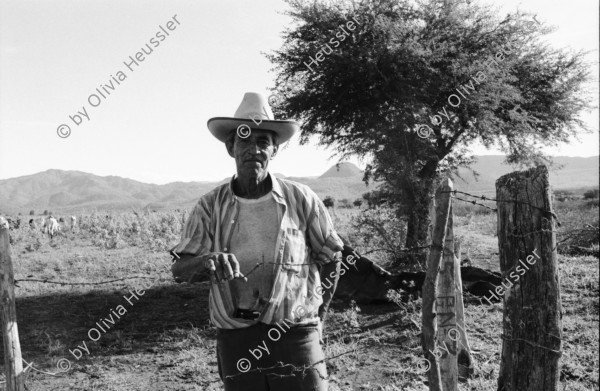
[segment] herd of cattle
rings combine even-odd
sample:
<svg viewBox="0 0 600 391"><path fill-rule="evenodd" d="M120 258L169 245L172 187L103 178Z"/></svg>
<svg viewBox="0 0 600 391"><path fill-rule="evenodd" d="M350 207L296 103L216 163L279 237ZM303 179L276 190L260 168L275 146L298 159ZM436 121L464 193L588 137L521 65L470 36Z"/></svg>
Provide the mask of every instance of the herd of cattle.
<svg viewBox="0 0 600 391"><path fill-rule="evenodd" d="M54 216L51 215L46 218L37 219L31 218L29 221L29 228L34 230L40 228L42 232L52 238L63 230L63 226L69 229L73 232L75 231L77 224L76 216L70 216L70 227L67 221L61 216L58 221ZM22 224L21 218L12 219L11 217L7 218L9 229L19 229Z"/></svg>

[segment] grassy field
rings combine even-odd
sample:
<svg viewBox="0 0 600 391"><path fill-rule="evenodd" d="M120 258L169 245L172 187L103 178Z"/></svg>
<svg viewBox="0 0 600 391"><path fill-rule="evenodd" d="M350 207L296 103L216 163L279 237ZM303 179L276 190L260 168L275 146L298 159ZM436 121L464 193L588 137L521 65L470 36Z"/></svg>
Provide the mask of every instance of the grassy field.
<svg viewBox="0 0 600 391"><path fill-rule="evenodd" d="M162 213L93 215L80 216L80 227L51 240L26 226L11 232L13 243L13 261L16 279L36 279L85 283L130 277L139 277L107 284L70 286L24 281L16 288L18 321L23 358L33 366L26 373L27 390L129 390L222 390L217 371L215 348L215 329L208 323L207 284L174 284L168 270L171 262L166 250L177 241L184 216L178 212ZM425 390L425 375L419 365L422 353L419 341L421 304L419 300L406 302L399 300L383 305L361 305L334 300L326 328L325 348L330 379L330 390ZM599 290L598 259L593 257L558 255L562 290L564 355L561 359L561 390L598 390ZM495 390L500 361L502 305L485 305L476 297L465 297L466 325L476 364L475 376L461 390ZM495 215L467 205L455 208L455 231L476 266L499 270ZM588 224L598 225L598 203L579 201L556 202L555 206L565 230ZM337 229L348 237L356 237L358 231L353 219L360 211L354 208L337 208L333 214ZM374 252L372 258L383 264L387 261ZM371 249L358 243L359 252ZM71 369L63 373L58 367Z"/></svg>

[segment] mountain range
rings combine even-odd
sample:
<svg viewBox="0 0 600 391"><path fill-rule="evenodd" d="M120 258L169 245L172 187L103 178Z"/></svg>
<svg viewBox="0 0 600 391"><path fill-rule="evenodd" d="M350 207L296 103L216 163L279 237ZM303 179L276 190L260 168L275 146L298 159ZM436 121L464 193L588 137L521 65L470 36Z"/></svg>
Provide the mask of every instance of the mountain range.
<svg viewBox="0 0 600 391"><path fill-rule="evenodd" d="M134 208L169 209L188 209L197 201L200 196L218 185L228 182L229 178L216 182L174 182L162 185L144 183L130 179L114 176L100 176L83 172L51 169L46 171L21 177L0 180L0 213L13 214L19 212L26 214L32 209L39 212L45 209L64 212L91 210L114 210ZM286 177L280 173L275 175L308 185L322 198L329 195L338 200L343 199L354 200L366 192L373 189L373 185L367 186L362 182L363 172L352 163L341 163L330 168L319 177ZM554 161L558 168L551 168L550 182L553 189L563 189L593 187L598 187L599 173L599 156L589 158L571 157L555 157ZM502 175L518 169L504 164L504 156L480 156L471 168L480 175L475 179L470 170L460 169L459 178L455 178L455 188L465 191L484 193L494 192L495 180Z"/></svg>

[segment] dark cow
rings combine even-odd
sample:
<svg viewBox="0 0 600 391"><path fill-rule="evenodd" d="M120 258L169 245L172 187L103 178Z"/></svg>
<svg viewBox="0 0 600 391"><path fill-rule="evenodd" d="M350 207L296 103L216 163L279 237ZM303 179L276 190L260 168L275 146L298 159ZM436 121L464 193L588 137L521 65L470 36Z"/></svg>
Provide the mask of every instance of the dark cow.
<svg viewBox="0 0 600 391"><path fill-rule="evenodd" d="M401 289L413 297L420 296L426 273L422 272L405 272L394 274L390 273L369 259L359 254L351 247L346 244L342 253L343 257L340 272L340 276L334 297L342 299L352 299L359 303L371 303L388 301L386 295L389 289ZM489 295L489 291L500 285L502 277L497 273L470 266L463 266L461 270L461 277L464 291L480 297Z"/></svg>
<svg viewBox="0 0 600 391"><path fill-rule="evenodd" d="M345 299L353 299L359 303L367 303L375 301L386 301L385 297L388 290L392 289L396 289L394 276L389 272L375 263L360 255L351 247L345 244L342 253L342 261L340 267L340 276L334 297Z"/></svg>

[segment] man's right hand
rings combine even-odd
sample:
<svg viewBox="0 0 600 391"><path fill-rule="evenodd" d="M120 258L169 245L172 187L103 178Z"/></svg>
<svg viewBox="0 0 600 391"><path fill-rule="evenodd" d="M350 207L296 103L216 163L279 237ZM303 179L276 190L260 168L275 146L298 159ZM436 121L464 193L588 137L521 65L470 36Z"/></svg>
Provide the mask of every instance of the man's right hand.
<svg viewBox="0 0 600 391"><path fill-rule="evenodd" d="M194 256L183 254L174 262L171 268L174 278L177 283L186 282L190 283L206 281L209 276L212 283L230 280L234 278L243 278L247 281L240 271L239 264L234 254L218 252L214 252L199 256Z"/></svg>
<svg viewBox="0 0 600 391"><path fill-rule="evenodd" d="M212 282L228 281L237 278L242 278L247 281L246 277L241 273L239 263L234 254L230 253L217 252L213 252L202 257L202 267L210 273Z"/></svg>

